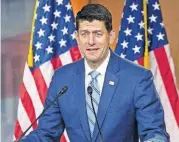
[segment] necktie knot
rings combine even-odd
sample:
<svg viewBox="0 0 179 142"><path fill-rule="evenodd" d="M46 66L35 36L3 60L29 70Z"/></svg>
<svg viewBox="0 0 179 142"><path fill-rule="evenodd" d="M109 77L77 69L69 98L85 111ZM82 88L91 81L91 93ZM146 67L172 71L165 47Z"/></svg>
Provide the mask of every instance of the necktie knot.
<svg viewBox="0 0 179 142"><path fill-rule="evenodd" d="M91 73L90 71L90 74L92 78L92 79L96 79L100 74L100 73L96 71L92 71Z"/></svg>

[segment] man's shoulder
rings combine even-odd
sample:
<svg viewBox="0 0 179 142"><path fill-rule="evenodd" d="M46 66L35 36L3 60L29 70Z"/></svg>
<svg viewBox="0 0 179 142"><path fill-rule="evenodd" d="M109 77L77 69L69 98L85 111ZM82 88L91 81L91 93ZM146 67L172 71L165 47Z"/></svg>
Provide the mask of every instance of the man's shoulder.
<svg viewBox="0 0 179 142"><path fill-rule="evenodd" d="M140 74L148 70L139 64L138 63L138 62L131 61L127 59L123 58L122 58L119 56L115 54L117 57L119 63L120 69L120 70L126 72L127 73L131 72L129 73L136 74Z"/></svg>
<svg viewBox="0 0 179 142"><path fill-rule="evenodd" d="M75 72L78 68L82 67L82 66L84 63L84 59L83 58L79 60L68 64L64 65L56 70L55 71L56 74L70 74Z"/></svg>

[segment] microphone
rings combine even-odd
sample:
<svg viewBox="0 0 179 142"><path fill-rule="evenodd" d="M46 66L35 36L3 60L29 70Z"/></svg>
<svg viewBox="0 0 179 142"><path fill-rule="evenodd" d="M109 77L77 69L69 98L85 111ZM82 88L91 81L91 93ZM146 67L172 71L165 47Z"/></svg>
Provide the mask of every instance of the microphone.
<svg viewBox="0 0 179 142"><path fill-rule="evenodd" d="M68 90L68 87L66 86L64 86L59 93L51 103L45 108L44 108L42 112L32 123L26 130L23 134L22 132L22 134L18 140L14 142L20 142L21 140L27 132L37 120L41 117L52 104L54 104L55 101L63 94Z"/></svg>
<svg viewBox="0 0 179 142"><path fill-rule="evenodd" d="M97 125L101 139L101 142L103 142L103 139L101 129L100 129L98 121L96 112L95 111L93 102L92 98L92 94L93 90L91 86L88 86L87 89L88 94L90 95L92 107L94 114Z"/></svg>

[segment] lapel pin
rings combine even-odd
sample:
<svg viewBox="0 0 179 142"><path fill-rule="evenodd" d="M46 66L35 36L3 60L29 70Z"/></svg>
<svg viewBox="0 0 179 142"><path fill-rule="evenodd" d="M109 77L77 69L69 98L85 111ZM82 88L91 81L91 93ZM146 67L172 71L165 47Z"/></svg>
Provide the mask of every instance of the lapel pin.
<svg viewBox="0 0 179 142"><path fill-rule="evenodd" d="M109 85L112 85L113 87L114 83L113 81L109 81Z"/></svg>

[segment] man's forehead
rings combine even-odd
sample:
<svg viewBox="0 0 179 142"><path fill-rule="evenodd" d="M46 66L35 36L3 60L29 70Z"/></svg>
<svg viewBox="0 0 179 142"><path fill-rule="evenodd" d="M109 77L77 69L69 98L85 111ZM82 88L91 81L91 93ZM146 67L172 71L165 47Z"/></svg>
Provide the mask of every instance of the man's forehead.
<svg viewBox="0 0 179 142"><path fill-rule="evenodd" d="M90 29L103 30L105 27L105 25L103 21L96 20L90 21L84 20L80 20L79 23L79 30L86 30L90 28Z"/></svg>

